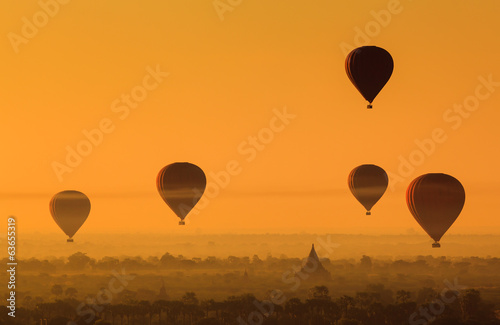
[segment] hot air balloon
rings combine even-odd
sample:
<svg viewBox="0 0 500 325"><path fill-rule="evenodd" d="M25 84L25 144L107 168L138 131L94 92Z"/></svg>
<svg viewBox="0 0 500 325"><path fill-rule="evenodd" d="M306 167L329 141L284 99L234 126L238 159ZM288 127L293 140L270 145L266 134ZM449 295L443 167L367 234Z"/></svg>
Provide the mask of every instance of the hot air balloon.
<svg viewBox="0 0 500 325"><path fill-rule="evenodd" d="M354 196L366 209L366 215L371 215L370 210L385 192L388 185L388 177L385 171L378 166L370 164L364 164L366 165L361 165L353 169L348 176L348 186Z"/></svg>
<svg viewBox="0 0 500 325"><path fill-rule="evenodd" d="M193 164L185 162L177 162L166 166L158 173L156 182L157 188L162 198L180 219L179 224L184 225L184 219L201 198L204 192L206 185L206 177L202 169Z"/></svg>
<svg viewBox="0 0 500 325"><path fill-rule="evenodd" d="M364 46L355 49L349 53L346 58L345 65L346 71L349 78L354 85L362 95L369 103L366 108L372 108L371 104L375 98L390 78L393 71L394 64L391 55L384 49L374 46Z"/></svg>
<svg viewBox="0 0 500 325"><path fill-rule="evenodd" d="M458 217L465 203L465 192L464 188L460 182L450 175L439 173L430 173L418 177L411 182L406 191L406 200L409 210L416 220L427 233L434 241L431 247L440 247L439 241L441 238Z"/></svg>
<svg viewBox="0 0 500 325"><path fill-rule="evenodd" d="M78 191L68 190L55 194L50 201L49 207L51 215L57 224L64 232L69 237L66 242L73 242L72 238L86 220L90 212L91 206L89 198L84 194Z"/></svg>

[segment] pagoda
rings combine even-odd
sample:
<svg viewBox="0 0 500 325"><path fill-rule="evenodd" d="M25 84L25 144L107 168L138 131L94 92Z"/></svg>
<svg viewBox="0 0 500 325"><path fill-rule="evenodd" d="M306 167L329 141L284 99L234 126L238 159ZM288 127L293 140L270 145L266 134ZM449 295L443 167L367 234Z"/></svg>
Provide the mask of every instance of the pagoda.
<svg viewBox="0 0 500 325"><path fill-rule="evenodd" d="M331 274L325 269L320 260L316 252L313 243L311 250L300 271L297 275L304 280L308 280L316 282L322 282L331 281Z"/></svg>

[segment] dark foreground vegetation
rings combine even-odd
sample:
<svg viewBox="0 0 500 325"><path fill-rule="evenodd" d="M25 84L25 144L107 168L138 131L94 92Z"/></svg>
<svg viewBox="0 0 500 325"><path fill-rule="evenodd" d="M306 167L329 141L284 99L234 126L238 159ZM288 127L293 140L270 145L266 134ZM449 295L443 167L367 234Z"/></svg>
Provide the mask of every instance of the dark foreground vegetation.
<svg viewBox="0 0 500 325"><path fill-rule="evenodd" d="M326 286L316 286L310 290L308 298L303 301L295 297L286 300L282 292L276 292L266 299L258 300L251 294L232 296L222 301L215 301L211 299L199 301L194 292L188 292L179 300L157 300L152 302L145 300L138 301L131 299L130 294L124 291L121 295L124 303L100 305L98 301L90 301L83 307L80 301L70 298L44 303L38 303L30 308L20 308L15 318L6 317L8 311L5 307L1 308L2 319L1 324L46 324L50 325L87 324L135 324L140 325L167 324L196 324L200 325L233 324L336 324L340 325L369 324L377 325L388 324L443 324L456 325L465 324L476 325L500 324L495 314L493 305L482 301L479 291L474 289L459 291L448 290L444 293L438 293L430 288L423 288L419 291L415 300L411 299L411 293L401 289L394 294L382 286L371 286L365 291L356 293L354 297L348 296L332 299ZM100 297L105 301L105 295Z"/></svg>
<svg viewBox="0 0 500 325"><path fill-rule="evenodd" d="M305 324L372 324L377 325L392 324L477 324L482 325L499 324L500 296L500 259L472 257L458 258L424 256L402 259L373 259L365 255L358 259L320 259L320 263L329 274L318 277L318 265L307 265L304 259L268 256L262 259L258 256L217 258L189 258L167 254L160 257L104 257L96 260L83 253L76 253L67 258L31 259L19 261L16 288L16 318L8 316L9 309L0 306L0 324L44 325L71 324L155 325L164 324ZM5 275L0 275L0 281L8 283Z"/></svg>

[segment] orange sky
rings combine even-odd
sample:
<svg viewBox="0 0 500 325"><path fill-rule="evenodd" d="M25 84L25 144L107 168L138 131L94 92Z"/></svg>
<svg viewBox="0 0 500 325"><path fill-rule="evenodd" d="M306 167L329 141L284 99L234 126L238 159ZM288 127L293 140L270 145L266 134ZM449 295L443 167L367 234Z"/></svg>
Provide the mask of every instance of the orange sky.
<svg viewBox="0 0 500 325"><path fill-rule="evenodd" d="M309 232L390 233L421 229L405 207L404 191L412 179L427 172L450 173L464 184L467 197L463 212L448 233L499 233L498 207L500 175L497 171L500 106L500 47L496 33L500 30L499 1L373 1L354 2L320 1L236 1L220 0L217 12L213 1L69 1L41 0L51 15L45 15L39 1L3 2L0 6L0 34L4 35L0 48L1 129L1 216L16 215L21 232L55 232L66 238L49 215L48 203L53 194L71 188L88 194L93 210L76 237L88 232ZM178 227L178 220L158 195L154 178L164 165L184 160L200 166L211 180L231 162L238 165L228 185L211 192L208 203L186 219L187 227ZM374 102L374 110L367 110L365 101L348 79L344 70L345 48L369 44L383 47L393 55L395 68L391 79ZM366 163L378 164L393 176L389 189L368 218L347 187L347 176L353 167ZM417 153L417 141L431 137L434 132L442 132L441 141L427 154ZM63 172L55 173L54 166L67 165L67 149L90 152ZM401 159L417 161L413 171L401 174ZM93 146L85 148L86 131L96 136ZM249 137L260 136L258 149L250 149ZM473 111L453 112L463 102ZM286 111L290 118L277 120L276 116ZM99 127L106 131L100 138L93 130Z"/></svg>

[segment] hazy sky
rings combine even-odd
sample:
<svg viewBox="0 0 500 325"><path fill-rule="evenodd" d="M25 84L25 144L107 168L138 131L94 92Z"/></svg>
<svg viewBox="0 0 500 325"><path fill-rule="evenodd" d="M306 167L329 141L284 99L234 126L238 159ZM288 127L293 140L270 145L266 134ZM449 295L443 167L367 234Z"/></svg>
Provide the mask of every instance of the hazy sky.
<svg viewBox="0 0 500 325"><path fill-rule="evenodd" d="M464 210L449 232L498 232L499 162L500 46L498 40L500 2L494 0L475 3L468 1L305 1L289 0L215 1L67 1L43 0L39 1L5 1L0 4L0 47L1 163L0 215L17 215L20 231L56 232L65 238L49 214L48 202L56 192L72 188L87 193L92 203L91 215L76 236L105 231L144 232L277 232L317 231L352 232L404 232L411 228L422 231L405 206L405 189L414 178L428 172L445 172L459 179L467 190ZM218 186L210 185L198 213L188 216L184 228L159 196L154 183L158 171L167 164L185 161L201 166L213 184L214 175L230 168L229 184L221 178ZM372 111L346 76L344 62L348 50L367 44L386 48L394 58L393 76L376 99ZM368 217L347 188L347 176L354 167L367 163L377 164L391 174L390 187Z"/></svg>

